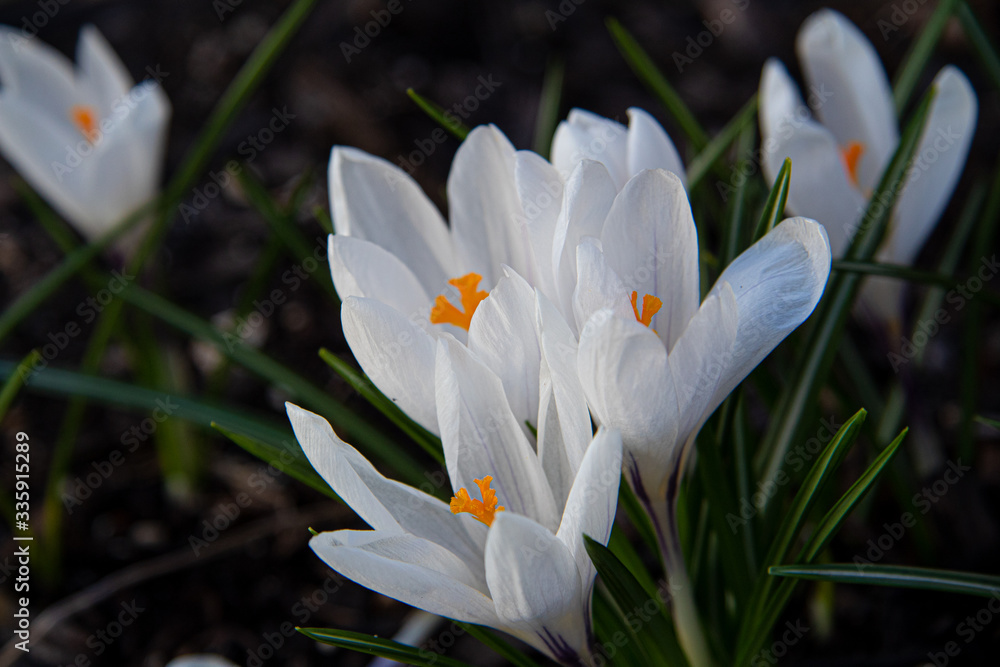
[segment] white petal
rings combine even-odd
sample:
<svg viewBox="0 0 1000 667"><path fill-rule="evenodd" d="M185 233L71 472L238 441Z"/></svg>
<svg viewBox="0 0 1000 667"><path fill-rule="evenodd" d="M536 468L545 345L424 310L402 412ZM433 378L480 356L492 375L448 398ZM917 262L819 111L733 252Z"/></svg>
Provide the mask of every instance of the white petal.
<svg viewBox="0 0 1000 667"><path fill-rule="evenodd" d="M178 657L167 663L166 667L237 667L235 664L218 655L206 654L193 654Z"/></svg>
<svg viewBox="0 0 1000 667"><path fill-rule="evenodd" d="M500 264L506 264L522 275L528 275L530 262L530 246L526 232L521 224L521 207L514 178L515 162L515 149L501 132L493 126L480 126L471 131L456 153L449 175L447 185L451 230L464 271L474 271L482 275L487 286L492 287L500 277Z"/></svg>
<svg viewBox="0 0 1000 667"><path fill-rule="evenodd" d="M375 299L393 308L408 317L429 317L430 299L413 272L394 255L376 244L349 236L330 235L328 246L329 261L334 285L342 301L350 297L362 297Z"/></svg>
<svg viewBox="0 0 1000 667"><path fill-rule="evenodd" d="M529 274L523 275L530 283L550 295L554 295L555 284L552 263L552 244L563 198L563 181L558 171L547 161L535 153L528 151L518 151L516 155L515 180L522 207L521 223L529 243L530 255Z"/></svg>
<svg viewBox="0 0 1000 667"><path fill-rule="evenodd" d="M531 517L554 530L560 519L552 494L538 458L506 400L500 379L458 342L444 338L439 341L436 365L436 383L438 414L447 467L454 491L465 488L476 494L474 480L492 476L494 488L501 505L511 512Z"/></svg>
<svg viewBox="0 0 1000 667"><path fill-rule="evenodd" d="M535 322L535 293L525 280L511 270L508 275L500 279L488 297L480 303L471 321L468 336L468 349L501 379L507 401L519 424L530 423L533 427L538 425L539 399L539 376L540 348Z"/></svg>
<svg viewBox="0 0 1000 667"><path fill-rule="evenodd" d="M718 293L724 283L729 283L735 295L739 316L739 322L733 354L716 391L713 403L717 405L792 331L810 315L821 297L829 274L831 257L826 233L817 222L803 218L792 218L784 221L738 257L723 271L711 293Z"/></svg>
<svg viewBox="0 0 1000 667"><path fill-rule="evenodd" d="M628 150L628 134L626 128L619 123L580 109L572 109L567 120L560 123L555 133L552 148L552 162L566 178L574 170L578 162L585 159L599 161L605 165L617 189L622 188L629 177L627 156Z"/></svg>
<svg viewBox="0 0 1000 667"><path fill-rule="evenodd" d="M487 527L473 518L453 514L447 504L423 491L384 477L355 449L340 439L326 420L287 402L286 409L297 439L310 463L338 495L367 523L375 530L393 534L407 533L437 544L469 563L481 562ZM431 481L432 475L424 485L432 492L447 483L445 479Z"/></svg>
<svg viewBox="0 0 1000 667"><path fill-rule="evenodd" d="M479 590L468 583L469 569L482 563L463 563L429 541L407 535L384 534L373 530L369 534L350 531L338 531L314 536L310 541L310 548L333 569L362 586L420 609L453 619L496 627L503 627L496 615L493 602L485 591Z"/></svg>
<svg viewBox="0 0 1000 667"><path fill-rule="evenodd" d="M680 422L678 429L678 440L685 441L690 433L695 432L714 409L713 398L726 371L731 362L738 326L738 308L735 295L731 287L726 283L721 285L706 298L669 355L668 359L676 389Z"/></svg>
<svg viewBox="0 0 1000 667"><path fill-rule="evenodd" d="M910 265L939 218L951 195L964 166L975 130L978 104L975 93L967 79L957 68L946 66L935 78L936 95L911 170L912 175L907 181L894 213L894 225L888 244L890 262Z"/></svg>
<svg viewBox="0 0 1000 667"><path fill-rule="evenodd" d="M574 294L573 310L578 330L581 330L594 313L604 309L612 310L616 316L627 319L634 316L625 286L615 271L609 267L596 239L588 237L583 239L577 248L577 261L578 279Z"/></svg>
<svg viewBox="0 0 1000 667"><path fill-rule="evenodd" d="M505 512L498 514L490 530L486 547L486 577L497 614L502 622L522 631L517 634L552 657L564 657L563 644L581 654L587 651L586 603L582 595L579 573L571 552L547 528L526 517Z"/></svg>
<svg viewBox="0 0 1000 667"><path fill-rule="evenodd" d="M764 162L769 179L772 183L785 158L791 158L792 164L787 207L793 213L820 221L827 230L834 256L841 257L849 244L867 204L865 196L848 180L835 140L828 130L812 121L806 121L799 124L790 124L785 131L764 140Z"/></svg>
<svg viewBox="0 0 1000 667"><path fill-rule="evenodd" d="M680 179L682 183L686 182L685 171L679 153L669 136L658 122L644 110L632 107L627 111L630 119L628 134L628 176L632 177L641 171L649 169L662 169L675 173Z"/></svg>
<svg viewBox="0 0 1000 667"><path fill-rule="evenodd" d="M616 199L609 213L601 236L604 255L608 264L618 275L629 292L636 291L639 304L645 295L653 295L662 301L662 308L653 319L652 328L658 332L667 349L671 348L698 307L700 299L699 286L699 254L696 228L683 184L677 175L663 170L644 171L632 178Z"/></svg>
<svg viewBox="0 0 1000 667"><path fill-rule="evenodd" d="M783 63L775 58L769 58L765 63L762 71L758 94L759 121L763 144L771 137L777 138L781 135L788 132L787 128L793 127L796 119L800 122L808 119L810 114L802 99L798 89ZM773 182L777 169L768 174L769 182Z"/></svg>
<svg viewBox="0 0 1000 667"><path fill-rule="evenodd" d="M384 395L396 403L410 417L433 433L439 433L435 401L434 380L435 346L433 336L393 308L372 299L351 297L344 300L341 311L344 335L356 359L366 374Z"/></svg>
<svg viewBox="0 0 1000 667"><path fill-rule="evenodd" d="M578 358L580 379L592 410L602 426L616 428L621 432L624 446L643 475L659 484L668 473L674 456L678 425L678 404L666 350L656 334L642 324L613 316L610 311L599 311L585 325L581 334Z"/></svg>
<svg viewBox="0 0 1000 667"><path fill-rule="evenodd" d="M552 261L557 293L553 298L575 333L577 331L573 314L573 295L577 280L577 247L583 238L588 236L599 238L605 219L617 193L615 185L603 164L590 160L583 160L574 168L565 185L563 201L554 232Z"/></svg>
<svg viewBox="0 0 1000 667"><path fill-rule="evenodd" d="M589 599L589 592L593 584L596 571L584 545L583 534L603 544L607 544L615 517L622 464L622 444L620 432L603 428L597 433L588 449L568 498L557 535L573 555L580 574L585 599Z"/></svg>
<svg viewBox="0 0 1000 667"><path fill-rule="evenodd" d="M823 8L806 19L797 36L796 49L813 93L821 101L816 107L816 114L831 131L840 145L853 141L863 142L864 150L858 169L859 181L863 189L872 189L877 182L898 142L898 130L892 93L886 73L871 43L858 28L839 12Z"/></svg>
<svg viewBox="0 0 1000 667"><path fill-rule="evenodd" d="M98 101L102 118L110 114L116 102L120 102L128 95L135 82L111 46L99 31L93 25L86 25L81 30L76 55L79 74L78 86L93 93L93 98Z"/></svg>
<svg viewBox="0 0 1000 667"><path fill-rule="evenodd" d="M7 26L0 26L0 82L4 95L13 94L24 104L35 108L37 113L46 115L52 120L68 123L70 107L83 102L78 94L72 64L64 55L36 37L25 37L20 30Z"/></svg>
<svg viewBox="0 0 1000 667"><path fill-rule="evenodd" d="M329 172L331 207L336 233L370 241L386 249L397 257L413 271L428 294L437 295L446 285L448 279L457 276L452 244L445 222L436 208L411 177L395 165L356 149L338 146L332 150Z"/></svg>
<svg viewBox="0 0 1000 667"><path fill-rule="evenodd" d="M541 344L540 399L538 422L538 453L558 507L563 506L584 455L592 437L590 414L577 371L577 342L568 325L551 303L540 292L537 297L537 318Z"/></svg>

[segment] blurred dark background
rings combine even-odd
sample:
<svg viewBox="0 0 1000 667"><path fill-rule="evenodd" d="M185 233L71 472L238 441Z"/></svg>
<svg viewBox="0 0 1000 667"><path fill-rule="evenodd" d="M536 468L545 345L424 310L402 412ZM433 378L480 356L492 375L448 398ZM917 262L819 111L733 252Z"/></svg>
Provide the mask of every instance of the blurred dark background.
<svg viewBox="0 0 1000 667"><path fill-rule="evenodd" d="M779 56L801 80L793 49L795 31L820 2L725 0L694 2L519 1L500 2L400 0L402 11L365 42L357 36L386 6L381 1L321 2L227 135L211 168L250 156L245 144L281 109L294 117L272 143L253 153L252 169L277 197L286 199L305 174L311 179L300 223L309 240L322 238L310 210L327 206L326 163L333 144L352 145L398 163L430 138L436 127L404 93L410 87L448 108L468 98L484 78L500 85L465 120L466 124L496 123L518 148L531 148L544 71L555 60L566 64L561 116L576 105L624 121L627 107L642 106L662 121L688 160L693 152L671 119L628 68L606 32L605 17L616 16L646 48L710 134L723 126L755 92L766 57ZM190 430L208 466L200 487L187 495L167 493L153 447L141 446L67 518L62 576L51 582L32 580L33 613L61 604L67 613L20 665L68 665L81 656L91 664L157 667L186 652L216 652L240 664L286 666L368 663L361 655L324 650L306 637L282 635L282 624L337 627L392 636L410 609L336 578L307 548L307 528L364 527L358 519L298 482L278 474L218 435ZM17 28L32 22L43 40L72 55L81 25L96 24L137 79L158 66L173 109L165 176L172 174L243 61L289 3L258 0L33 1L0 3L0 22ZM814 629L783 660L792 665L916 665L956 637L956 625L985 605L979 598L842 586L833 593L804 585L788 617L806 616ZM234 183L192 220L176 219L159 254L158 290L204 318L226 323L270 233ZM927 517L937 552L922 555L905 539L886 561L998 572L1000 455L995 434L982 430L971 475L935 505ZM256 335L256 344L364 414L376 417L315 355L321 345L349 358L336 309L318 286L306 283ZM0 160L0 301L8 303L58 263L61 254L19 199L11 166ZM965 175L934 239L946 239L972 180L990 173L998 153L998 95L953 21L917 88L922 91L941 65L954 62L968 74L980 97L979 127ZM962 321L960 317L933 341L932 363L912 380L924 434L946 453L955 434ZM892 74L937 3L831 2L866 32ZM14 432L31 433L33 470L41 481L67 401L27 391L3 427L3 461L13 460ZM90 473L146 415L92 405L73 455L72 478ZM4 360L19 359L71 316L86 292L80 282L70 284L23 324L1 349ZM202 393L219 364L218 354L165 328L157 333L183 388ZM282 421L282 393L236 367L213 390L224 400ZM882 492L865 522L850 524L832 548L837 560L850 560L904 511ZM982 343L980 411L996 416L1000 407L996 386L1000 333L990 312ZM412 171L415 178L442 207L445 179L458 141L449 137ZM955 664L996 664L1000 626L998 618L965 647ZM679 73L673 56L726 10L736 19ZM202 550L189 541L242 493L251 499L231 526ZM475 643L459 637L454 655L475 664L503 664ZM123 612L123 603L143 610L111 643L97 637ZM112 346L101 373L125 381L132 377L123 351ZM971 2L993 39L999 37L997 2ZM7 569L0 597L0 628L9 629L14 600ZM916 12L884 40L879 28L903 5ZM86 342L83 335L53 365L75 369ZM833 594L833 618L809 614L816 599ZM931 240L920 264L931 269L939 244ZM877 372L889 376L884 354L870 353ZM0 565L14 551L4 526ZM92 603L77 594L108 592Z"/></svg>

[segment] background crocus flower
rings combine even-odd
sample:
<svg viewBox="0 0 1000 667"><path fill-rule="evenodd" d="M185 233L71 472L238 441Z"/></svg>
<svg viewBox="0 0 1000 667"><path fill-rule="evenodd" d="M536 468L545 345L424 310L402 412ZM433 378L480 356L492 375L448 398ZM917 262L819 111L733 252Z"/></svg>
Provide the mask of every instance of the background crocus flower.
<svg viewBox="0 0 1000 667"><path fill-rule="evenodd" d="M579 376L597 422L621 430L624 448L623 473L656 526L668 575L676 592L678 635L695 664L703 664L708 651L698 628L674 521L675 503L687 453L703 423L732 390L782 340L809 316L821 297L830 271L831 256L826 233L817 222L803 218L787 219L729 264L703 302L699 298L698 246L695 225L683 185L675 174L653 169L634 176L616 198L602 230L600 241L583 242L578 249L579 280L575 300L578 321L583 322L578 351Z"/></svg>
<svg viewBox="0 0 1000 667"><path fill-rule="evenodd" d="M374 529L369 531L342 530L315 535L309 545L331 567L357 583L421 609L450 618L497 628L520 638L565 665L588 664L592 632L589 606L596 572L584 548L583 534L606 544L615 514L621 465L621 438L616 430L600 430L580 459L562 449L561 440L534 448L506 399L502 380L461 343L443 338L437 345L436 388L446 463L454 495L449 503L380 475L357 450L340 440L325 419L289 404L288 412L295 434L310 462L338 494Z"/></svg>
<svg viewBox="0 0 1000 667"><path fill-rule="evenodd" d="M38 39L25 39L19 30L0 25L0 151L22 176L89 240L101 235L157 195L171 105L157 82L149 80L136 85L103 36L92 25L82 28L77 51L77 66Z"/></svg>
<svg viewBox="0 0 1000 667"><path fill-rule="evenodd" d="M849 20L836 11L824 9L809 16L797 36L797 51L809 88L809 108L782 63L772 58L764 65L759 94L764 173L772 183L786 156L793 164L787 208L794 213L819 220L827 228L834 257L843 256L869 199L899 141L899 127L888 77L871 43ZM879 259L894 263L911 264L948 202L963 167L976 126L977 98L966 77L956 67L946 66L934 78L935 96L909 177L899 197ZM883 320L898 316L898 293L888 285L898 285L885 279L879 288L871 284L866 294Z"/></svg>

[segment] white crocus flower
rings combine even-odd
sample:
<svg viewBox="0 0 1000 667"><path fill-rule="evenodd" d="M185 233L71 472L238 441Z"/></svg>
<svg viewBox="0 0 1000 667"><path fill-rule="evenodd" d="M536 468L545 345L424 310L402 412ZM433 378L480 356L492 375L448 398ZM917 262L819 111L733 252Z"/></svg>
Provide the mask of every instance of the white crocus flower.
<svg viewBox="0 0 1000 667"><path fill-rule="evenodd" d="M624 448L623 473L656 526L667 571L676 591L678 634L695 665L708 654L698 626L676 533L674 505L687 453L704 421L764 357L811 313L822 295L829 274L831 258L828 237L820 224L804 218L787 219L728 265L703 302L700 298L696 228L683 185L674 174L657 169L634 176L616 198L598 239L583 243L578 247L580 274L574 303L581 327L578 356L579 377L598 423L621 430Z"/></svg>
<svg viewBox="0 0 1000 667"><path fill-rule="evenodd" d="M760 84L759 98L764 172L772 184L786 156L791 158L793 166L787 206L791 212L822 221L828 233L834 257L842 256L858 227L868 201L899 142L898 120L887 75L872 45L856 26L835 10L823 9L811 15L802 25L795 45L810 90L809 103L816 115L814 119L783 64L773 58L765 64ZM945 208L963 168L976 125L977 98L966 77L954 66L945 66L933 80L936 93L911 169L901 191L879 259L890 263L911 264ZM899 317L898 281L871 280L865 294L874 314L890 322Z"/></svg>
<svg viewBox="0 0 1000 667"><path fill-rule="evenodd" d="M171 105L157 82L148 80L134 86L130 75L102 35L92 25L82 28L77 51L77 68L60 53L37 39L26 39L15 29L0 25L0 151L22 176L89 240L97 238L153 198L158 190Z"/></svg>
<svg viewBox="0 0 1000 667"><path fill-rule="evenodd" d="M377 387L420 424L438 433L435 392L428 390L434 374L435 340L447 333L472 345L471 322L480 303L509 267L550 300L577 333L571 302L576 280L576 247L582 238L598 233L618 190L623 172L652 164L682 170L673 144L659 125L645 112L632 108L630 128L577 109L558 130L553 150L559 157L555 166L531 151L517 151L495 126L475 127L457 151L448 180L450 226L413 179L399 167L354 148L334 147L329 168L331 208L336 234L330 238L329 255L334 284L343 301L342 316L345 336L358 362Z"/></svg>
<svg viewBox="0 0 1000 667"><path fill-rule="evenodd" d="M450 618L498 628L525 641L564 664L589 664L591 633L590 603L595 571L584 547L583 534L606 544L615 514L622 453L621 437L616 430L602 429L591 440L590 421L574 367L576 340L553 306L515 274L503 279L473 318L472 339L477 321L494 317L516 322L527 304L534 313L525 327L482 332L495 338L492 353L481 357L449 335L436 341L433 384L447 469L454 495L450 504L404 484L386 479L355 449L341 440L323 418L288 404L288 412L295 434L310 462L336 493L372 527L370 531L343 530L319 534L309 542L313 550L336 571L364 586L424 610ZM511 382L536 385L526 391L540 393L537 441L520 416Z"/></svg>
<svg viewBox="0 0 1000 667"><path fill-rule="evenodd" d="M176 658L167 663L166 667L236 667L235 663L215 654L192 654Z"/></svg>

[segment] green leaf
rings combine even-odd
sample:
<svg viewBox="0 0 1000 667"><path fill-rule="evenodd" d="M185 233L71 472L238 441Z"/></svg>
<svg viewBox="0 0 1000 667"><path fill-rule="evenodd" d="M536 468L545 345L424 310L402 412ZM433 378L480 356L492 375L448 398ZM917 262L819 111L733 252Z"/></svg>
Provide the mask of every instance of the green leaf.
<svg viewBox="0 0 1000 667"><path fill-rule="evenodd" d="M976 415L975 420L976 421L992 428L1000 430L1000 421L982 416L980 415Z"/></svg>
<svg viewBox="0 0 1000 667"><path fill-rule="evenodd" d="M517 667L538 667L537 663L516 649L506 641L501 638L492 630L483 626L467 623L455 622L458 626L462 628L472 636Z"/></svg>
<svg viewBox="0 0 1000 667"><path fill-rule="evenodd" d="M38 349L34 349L21 360L7 377L0 392L0 423L5 418L6 414L17 395L24 384L24 380L30 375L33 368L44 359Z"/></svg>
<svg viewBox="0 0 1000 667"><path fill-rule="evenodd" d="M406 415L396 404L382 393L368 378L325 348L321 348L318 355L326 363L358 393L387 417L440 463L444 463L443 447L440 438L429 431Z"/></svg>
<svg viewBox="0 0 1000 667"><path fill-rule="evenodd" d="M547 66L539 101L539 105L536 115L534 134L534 151L548 160L551 144L559 121L560 101L564 77L565 67L561 59L552 59Z"/></svg>
<svg viewBox="0 0 1000 667"><path fill-rule="evenodd" d="M325 628L297 628L298 632L318 642L347 649L364 654L386 658L406 664L430 667L434 665L445 667L471 667L465 663L427 650L423 650L391 640L356 632Z"/></svg>
<svg viewBox="0 0 1000 667"><path fill-rule="evenodd" d="M642 48L628 30L623 27L617 19L608 17L606 24L614 42L635 74L660 100L671 114L696 150L701 151L709 144L708 136L693 114L654 63L648 54Z"/></svg>
<svg viewBox="0 0 1000 667"><path fill-rule="evenodd" d="M812 318L815 323L794 366L798 371L784 389L774 412L777 416L769 427L761 446L761 455L767 457L764 478L773 478L791 445L797 436L807 407L812 406L821 386L825 381L837 351L837 347L861 281L859 274L840 273L830 280L824 297ZM887 229L896 200L907 174L907 170L916 150L935 92L933 86L924 97L901 136L900 142L876 189L862 217L846 256L849 261L868 261L873 257Z"/></svg>
<svg viewBox="0 0 1000 667"><path fill-rule="evenodd" d="M893 93L897 113L901 113L905 108L922 73L959 1L957 0L941 0L930 18L904 58L903 64L898 71L893 87Z"/></svg>
<svg viewBox="0 0 1000 667"><path fill-rule="evenodd" d="M686 660L659 594L651 597L623 563L604 545L584 534L585 547L603 582L621 611L626 614L633 613L646 621L644 626L638 629L637 638L646 653L653 659L659 659L657 664L672 665L685 665ZM651 601L655 603L655 611L649 612L645 606Z"/></svg>
<svg viewBox="0 0 1000 667"><path fill-rule="evenodd" d="M789 188L792 165L791 159L787 157L777 175L765 204L753 236L753 242L757 241L773 229L778 222L783 219Z"/></svg>
<svg viewBox="0 0 1000 667"><path fill-rule="evenodd" d="M710 142L690 161L686 170L687 188L690 192L696 187L744 130L756 122L757 98L756 93ZM720 169L719 173L724 176L725 172Z"/></svg>
<svg viewBox="0 0 1000 667"><path fill-rule="evenodd" d="M836 563L809 566L787 565L771 567L769 571L774 576L799 578L811 580L952 592L987 597L1000 597L1000 577L949 570L902 566L871 564Z"/></svg>
<svg viewBox="0 0 1000 667"><path fill-rule="evenodd" d="M995 86L1000 87L1000 55L987 34L983 29L980 22L966 1L961 3L958 8L957 13L966 34L985 70L992 80Z"/></svg>
<svg viewBox="0 0 1000 667"><path fill-rule="evenodd" d="M748 177L742 177L736 187L735 192L727 203L727 221L723 229L723 236L720 253L720 267L723 268L729 265L733 260L744 248L744 222L746 218L746 208L747 192L750 182ZM747 126L740 135L737 145L737 156L751 155L756 133L756 127L752 124ZM747 158L738 158L735 165L735 173L742 174L743 166L751 164L751 160Z"/></svg>
<svg viewBox="0 0 1000 667"><path fill-rule="evenodd" d="M464 141L471 130L460 121L454 114L447 116L444 108L417 93L413 88L408 88L406 92L409 97L432 119L459 139Z"/></svg>

